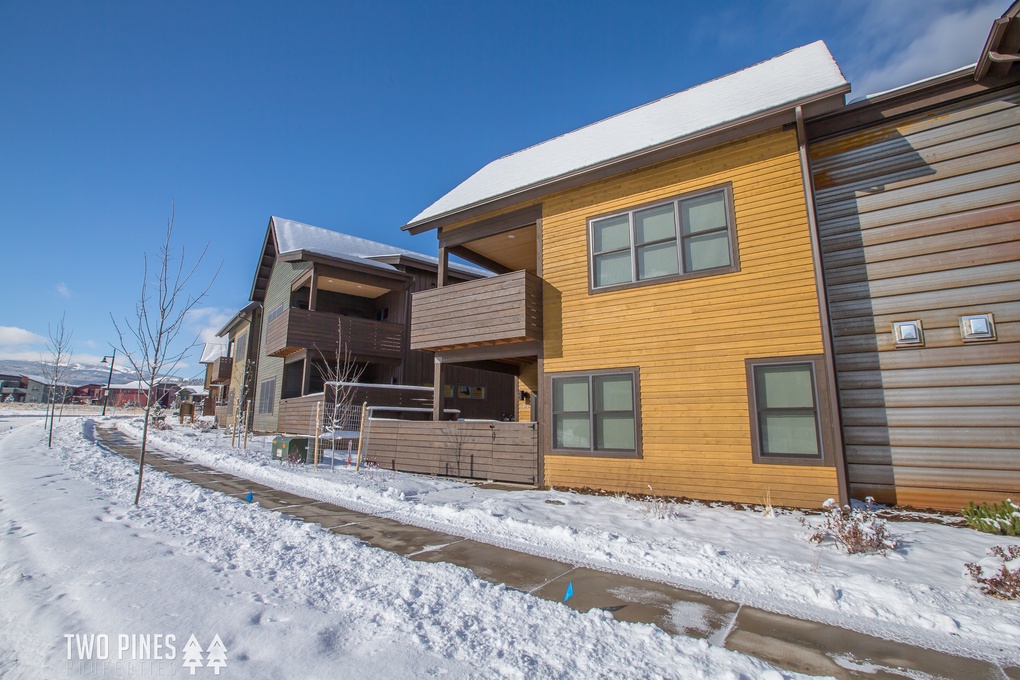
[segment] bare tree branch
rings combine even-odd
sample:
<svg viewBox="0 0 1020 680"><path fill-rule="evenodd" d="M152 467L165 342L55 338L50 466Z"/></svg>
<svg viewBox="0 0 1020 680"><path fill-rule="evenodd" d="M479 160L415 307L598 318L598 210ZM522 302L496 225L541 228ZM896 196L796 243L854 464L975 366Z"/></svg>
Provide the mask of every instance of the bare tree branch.
<svg viewBox="0 0 1020 680"><path fill-rule="evenodd" d="M219 267L207 285L196 294L188 292L191 282L207 253L208 243L192 267L186 268L183 245L179 257L175 256L173 245L173 231L175 208L173 202L164 238L156 253L158 264L151 280L148 254L143 259L143 276L140 295L134 319L125 318L122 325L110 314L118 337L119 347L142 382L146 390L145 418L139 467L139 476L135 505L140 499L149 424L153 417L154 402L160 398L159 381L173 374L181 361L198 343L197 335L187 346L182 347L176 344L188 315L208 293L219 272Z"/></svg>

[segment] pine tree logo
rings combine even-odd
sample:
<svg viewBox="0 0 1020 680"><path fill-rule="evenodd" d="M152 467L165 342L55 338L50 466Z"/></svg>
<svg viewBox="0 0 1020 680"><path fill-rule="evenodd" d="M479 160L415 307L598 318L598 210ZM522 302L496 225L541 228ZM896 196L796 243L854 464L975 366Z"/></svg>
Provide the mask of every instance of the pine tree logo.
<svg viewBox="0 0 1020 680"><path fill-rule="evenodd" d="M192 633L183 649L183 666L190 669L190 675L195 675L195 669L203 666L202 655L203 651L201 645ZM216 668L216 673L219 674L219 668ZM218 641L218 636L214 642Z"/></svg>
<svg viewBox="0 0 1020 680"><path fill-rule="evenodd" d="M213 667L216 675L220 675L220 669L227 666L226 656L227 650L217 633L207 649L208 654L206 666Z"/></svg>

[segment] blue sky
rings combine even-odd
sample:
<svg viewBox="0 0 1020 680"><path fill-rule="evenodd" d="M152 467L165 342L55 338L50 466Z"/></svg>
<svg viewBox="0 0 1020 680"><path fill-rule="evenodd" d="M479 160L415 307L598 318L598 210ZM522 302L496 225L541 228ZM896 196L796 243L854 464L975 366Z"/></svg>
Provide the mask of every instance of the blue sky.
<svg viewBox="0 0 1020 680"><path fill-rule="evenodd" d="M173 202L176 207L175 235L190 260L209 245L199 278L218 277L188 325L189 337L209 338L247 299L268 219L276 215L432 254L435 237L403 235L399 227L484 164L500 156L823 38L859 96L974 63L992 22L1009 6L1008 0L763 0L732 2L372 2L55 2L0 2L0 254L0 359L39 359L47 331L65 312L78 362L95 363L116 339L110 317L132 316L140 288L143 253L157 249ZM197 349L180 374L198 374Z"/></svg>

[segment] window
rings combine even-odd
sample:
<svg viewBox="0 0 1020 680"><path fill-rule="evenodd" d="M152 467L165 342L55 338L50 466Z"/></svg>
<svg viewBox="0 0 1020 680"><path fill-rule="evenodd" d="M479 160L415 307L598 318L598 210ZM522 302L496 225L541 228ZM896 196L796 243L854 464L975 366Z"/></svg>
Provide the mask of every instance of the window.
<svg viewBox="0 0 1020 680"><path fill-rule="evenodd" d="M820 417L827 402L824 391L819 385L819 376L824 375L821 357L790 357L786 358L747 360L753 450L755 461L761 463L774 462L789 463L798 461L811 464L828 464L832 445L827 443L828 433Z"/></svg>
<svg viewBox="0 0 1020 680"><path fill-rule="evenodd" d="M587 374L570 374L552 378L553 449L568 452L604 453L610 455L638 455L638 438L637 369L624 371L610 371Z"/></svg>
<svg viewBox="0 0 1020 680"><path fill-rule="evenodd" d="M266 318L265 322L267 327L270 323L281 315L284 311L284 307L282 305L277 307L270 311Z"/></svg>
<svg viewBox="0 0 1020 680"><path fill-rule="evenodd" d="M608 216L592 219L589 226L591 259L591 286L593 290L664 278L674 279L709 272L733 271L736 267L730 188L723 188L686 196Z"/></svg>
<svg viewBox="0 0 1020 680"><path fill-rule="evenodd" d="M260 382L258 400L257 413L262 414L273 414L275 397L275 378Z"/></svg>
<svg viewBox="0 0 1020 680"><path fill-rule="evenodd" d="M235 340L235 351L234 355L237 362L242 363L246 361L247 355L247 347L248 335L246 331Z"/></svg>

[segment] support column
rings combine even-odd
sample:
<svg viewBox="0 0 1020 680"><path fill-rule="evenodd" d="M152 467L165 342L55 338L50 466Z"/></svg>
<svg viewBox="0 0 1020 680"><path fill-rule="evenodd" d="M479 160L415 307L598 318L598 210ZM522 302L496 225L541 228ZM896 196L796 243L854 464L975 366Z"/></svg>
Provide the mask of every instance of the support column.
<svg viewBox="0 0 1020 680"><path fill-rule="evenodd" d="M449 261L448 263L449 254L447 248L442 245L439 249L439 258L438 268L437 287L442 287L448 284L448 271Z"/></svg>
<svg viewBox="0 0 1020 680"><path fill-rule="evenodd" d="M443 406L443 365L441 357L437 356L434 359L434 378L433 382L434 388L433 411L433 421L439 422L442 418Z"/></svg>

